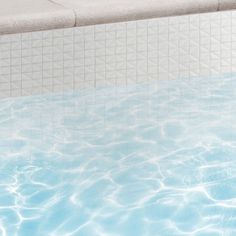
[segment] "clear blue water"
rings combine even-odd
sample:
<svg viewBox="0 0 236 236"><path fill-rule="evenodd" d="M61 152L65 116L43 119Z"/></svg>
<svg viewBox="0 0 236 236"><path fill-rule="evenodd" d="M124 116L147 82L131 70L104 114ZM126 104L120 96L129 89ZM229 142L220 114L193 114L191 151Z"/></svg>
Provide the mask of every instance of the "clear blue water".
<svg viewBox="0 0 236 236"><path fill-rule="evenodd" d="M7 236L172 236L179 235L214 236L236 236L236 76L226 76L221 78L198 78L168 81L159 81L123 87L86 91L61 95L55 95L0 100L0 236Z"/></svg>

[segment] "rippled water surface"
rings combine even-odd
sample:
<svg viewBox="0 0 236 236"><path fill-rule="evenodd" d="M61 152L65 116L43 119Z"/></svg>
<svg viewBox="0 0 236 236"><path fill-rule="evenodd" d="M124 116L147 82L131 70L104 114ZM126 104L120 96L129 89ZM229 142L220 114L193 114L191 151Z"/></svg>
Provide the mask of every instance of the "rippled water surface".
<svg viewBox="0 0 236 236"><path fill-rule="evenodd" d="M199 78L180 80L151 82L147 84L131 85L124 87L86 91L70 94L10 99L0 100L0 236L158 236L192 235L201 236L236 236L236 76L226 76L221 78Z"/></svg>

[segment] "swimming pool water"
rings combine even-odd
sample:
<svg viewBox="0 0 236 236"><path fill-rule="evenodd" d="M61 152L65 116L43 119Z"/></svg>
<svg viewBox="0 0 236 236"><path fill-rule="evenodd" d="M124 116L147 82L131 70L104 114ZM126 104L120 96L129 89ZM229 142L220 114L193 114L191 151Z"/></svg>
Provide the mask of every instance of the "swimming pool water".
<svg viewBox="0 0 236 236"><path fill-rule="evenodd" d="M124 87L90 90L75 93L0 100L0 236L152 236L194 235L199 236L236 235L236 76L158 81Z"/></svg>

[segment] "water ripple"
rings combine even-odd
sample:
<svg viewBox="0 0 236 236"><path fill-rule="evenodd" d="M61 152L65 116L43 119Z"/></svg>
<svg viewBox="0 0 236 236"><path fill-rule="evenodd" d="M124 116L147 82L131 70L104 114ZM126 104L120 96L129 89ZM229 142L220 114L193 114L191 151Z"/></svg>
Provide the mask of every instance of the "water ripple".
<svg viewBox="0 0 236 236"><path fill-rule="evenodd" d="M220 78L194 78L190 79L158 81L137 85L73 93L0 100L0 236L6 236L127 236L180 236L184 235L205 236L232 236L236 235L236 114L236 76L225 76Z"/></svg>

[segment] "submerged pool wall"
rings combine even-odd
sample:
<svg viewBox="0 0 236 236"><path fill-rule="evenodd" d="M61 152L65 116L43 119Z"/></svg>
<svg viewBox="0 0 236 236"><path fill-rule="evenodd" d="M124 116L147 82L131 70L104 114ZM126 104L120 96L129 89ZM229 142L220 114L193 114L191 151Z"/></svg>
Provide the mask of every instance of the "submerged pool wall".
<svg viewBox="0 0 236 236"><path fill-rule="evenodd" d="M186 78L204 76L212 76L235 72L236 68L236 11L221 12L171 17L91 26L27 33L0 36L0 98L41 94L53 92L60 92L80 89L124 85L148 80Z"/></svg>

